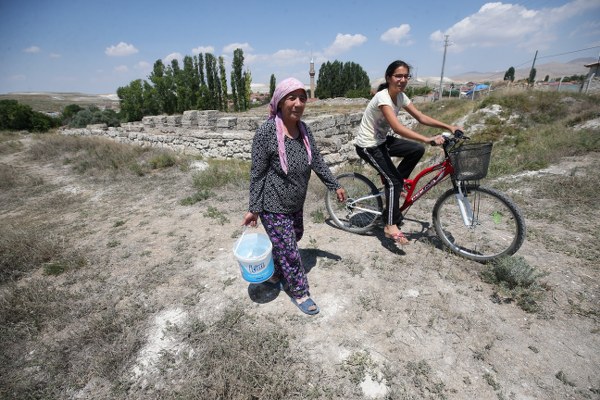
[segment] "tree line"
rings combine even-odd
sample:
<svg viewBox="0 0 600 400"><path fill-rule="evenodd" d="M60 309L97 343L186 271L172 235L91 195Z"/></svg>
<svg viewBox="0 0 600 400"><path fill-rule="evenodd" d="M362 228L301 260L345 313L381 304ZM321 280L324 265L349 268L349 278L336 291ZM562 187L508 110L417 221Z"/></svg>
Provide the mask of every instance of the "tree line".
<svg viewBox="0 0 600 400"><path fill-rule="evenodd" d="M244 58L242 49L236 49L233 54L232 69L230 76L231 94L228 90L226 70L223 56L217 58L211 53L183 57L182 67L177 59L173 59L169 65L165 65L160 59L155 62L152 71L147 80L138 79L133 81L128 85L117 89L117 94L120 100L121 116L123 121L139 121L144 116L149 115L182 113L190 109L229 111L231 106L234 111L246 111L250 105L250 95L251 75L249 71L243 71Z"/></svg>
<svg viewBox="0 0 600 400"><path fill-rule="evenodd" d="M370 97L371 86L368 75L360 65L353 62L348 62L344 63L336 60L322 64L319 70L315 95L318 98L328 98L343 97L354 98L363 97L367 98Z"/></svg>

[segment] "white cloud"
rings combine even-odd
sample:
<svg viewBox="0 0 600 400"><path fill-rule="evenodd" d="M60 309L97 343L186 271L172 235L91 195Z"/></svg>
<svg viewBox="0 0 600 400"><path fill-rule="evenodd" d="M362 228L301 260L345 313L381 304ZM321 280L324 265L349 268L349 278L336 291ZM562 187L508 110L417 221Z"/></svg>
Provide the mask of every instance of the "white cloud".
<svg viewBox="0 0 600 400"><path fill-rule="evenodd" d="M175 52L166 56L163 60L164 63L166 64L170 64L172 60L176 59L181 62L183 60L183 56L181 53Z"/></svg>
<svg viewBox="0 0 600 400"><path fill-rule="evenodd" d="M137 63L134 68L138 70L145 71L150 71L152 68L152 64L148 63L150 62L143 61L141 61Z"/></svg>
<svg viewBox="0 0 600 400"><path fill-rule="evenodd" d="M105 49L105 54L109 56L126 56L138 53L140 51L131 44L128 44L124 42L121 42L116 45L110 46Z"/></svg>
<svg viewBox="0 0 600 400"><path fill-rule="evenodd" d="M36 46L31 46L23 50L24 52L29 53L39 53L41 51L40 47Z"/></svg>
<svg viewBox="0 0 600 400"><path fill-rule="evenodd" d="M344 34L338 33L332 45L325 49L325 53L330 56L332 56L343 53L347 51L353 47L358 46L362 44L367 41L366 37L360 34L350 35L352 34Z"/></svg>
<svg viewBox="0 0 600 400"><path fill-rule="evenodd" d="M412 41L410 39L410 33L409 35L411 29L410 25L406 24L401 24L400 26L392 28L383 33L380 38L384 42L393 44L398 45L402 43L407 44L412 44Z"/></svg>
<svg viewBox="0 0 600 400"><path fill-rule="evenodd" d="M192 54L195 55L202 53L209 53L213 54L215 50L213 46L200 46L192 49Z"/></svg>
<svg viewBox="0 0 600 400"><path fill-rule="evenodd" d="M125 73L129 71L129 68L125 65L120 65L114 68L114 70L115 72L120 73Z"/></svg>
<svg viewBox="0 0 600 400"><path fill-rule="evenodd" d="M233 51L239 48L243 50L245 52L244 53L253 51L253 48L247 43L232 43L228 45L227 45L223 48L223 52L226 53L233 53Z"/></svg>
<svg viewBox="0 0 600 400"><path fill-rule="evenodd" d="M290 65L301 63L309 63L309 55L305 52L299 50L291 49L282 49L274 53L268 60L279 66Z"/></svg>
<svg viewBox="0 0 600 400"><path fill-rule="evenodd" d="M498 2L486 3L475 13L465 18L443 32L439 30L432 33L429 38L434 43L436 48L441 49L440 43L444 40L444 36L448 34L452 45L448 50L458 52L478 47L494 47L503 45L507 43L518 43L519 47L537 49L548 48L556 38L556 25L567 19L595 8L600 8L600 3L596 0L576 0L556 8L546 8L537 10L529 9L521 5Z"/></svg>
<svg viewBox="0 0 600 400"><path fill-rule="evenodd" d="M56 53L50 53L49 56L50 58L55 59L61 58L61 55Z"/></svg>

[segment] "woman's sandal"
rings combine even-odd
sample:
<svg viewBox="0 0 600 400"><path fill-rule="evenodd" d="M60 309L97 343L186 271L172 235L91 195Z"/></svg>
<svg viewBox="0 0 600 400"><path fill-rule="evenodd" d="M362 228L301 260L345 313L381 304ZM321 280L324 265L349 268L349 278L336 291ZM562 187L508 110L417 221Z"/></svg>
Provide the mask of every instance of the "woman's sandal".
<svg viewBox="0 0 600 400"><path fill-rule="evenodd" d="M310 315L314 315L318 313L319 313L320 309L319 308L314 301L310 298L301 303L298 303L296 299L292 297L291 296L291 301L303 312L306 314Z"/></svg>
<svg viewBox="0 0 600 400"><path fill-rule="evenodd" d="M397 244L403 245L411 243L409 241L401 231L400 231L393 234L391 234L385 233L385 237L393 239Z"/></svg>

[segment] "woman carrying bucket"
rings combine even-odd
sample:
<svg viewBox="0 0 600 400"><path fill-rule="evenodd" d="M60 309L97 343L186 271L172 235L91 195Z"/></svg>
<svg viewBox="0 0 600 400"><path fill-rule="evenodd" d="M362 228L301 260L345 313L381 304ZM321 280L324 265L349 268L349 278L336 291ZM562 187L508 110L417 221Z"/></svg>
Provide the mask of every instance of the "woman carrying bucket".
<svg viewBox="0 0 600 400"><path fill-rule="evenodd" d="M318 149L314 138L308 126L301 120L307 100L307 96L303 83L293 78L287 78L277 85L271 100L269 118L258 128L253 140L250 182L249 210L243 218L242 225L256 226L259 217L272 243L272 255L275 267L275 272L267 284L278 286L285 286L293 302L306 314L313 315L319 313L319 308L310 297L309 286L297 243L303 237L303 210L311 171L314 171L329 190L335 190L339 201L345 201L346 194L329 169Z"/></svg>

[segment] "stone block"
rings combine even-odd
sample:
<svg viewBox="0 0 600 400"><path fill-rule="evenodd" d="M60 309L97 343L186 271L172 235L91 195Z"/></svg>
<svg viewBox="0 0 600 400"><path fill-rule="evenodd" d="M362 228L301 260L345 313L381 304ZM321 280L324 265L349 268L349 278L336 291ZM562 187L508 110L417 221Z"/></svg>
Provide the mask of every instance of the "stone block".
<svg viewBox="0 0 600 400"><path fill-rule="evenodd" d="M237 117L225 117L217 119L217 122L216 127L220 129L233 129L237 124Z"/></svg>
<svg viewBox="0 0 600 400"><path fill-rule="evenodd" d="M181 126L182 116L180 115L172 115L167 117L167 125L170 127L177 127Z"/></svg>

